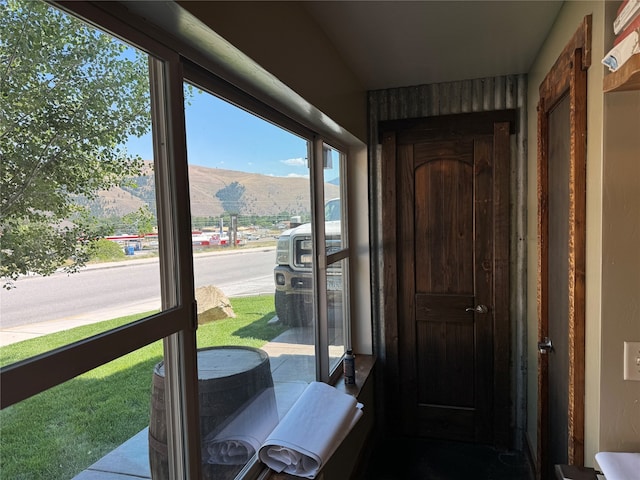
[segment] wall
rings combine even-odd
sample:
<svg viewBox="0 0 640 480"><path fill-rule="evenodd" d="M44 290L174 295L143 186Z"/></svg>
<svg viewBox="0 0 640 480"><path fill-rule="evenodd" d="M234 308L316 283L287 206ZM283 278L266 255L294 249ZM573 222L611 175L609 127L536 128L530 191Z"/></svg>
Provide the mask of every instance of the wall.
<svg viewBox="0 0 640 480"><path fill-rule="evenodd" d="M303 6L295 2L254 2L250 1L230 2L178 1L180 5L204 22L213 30L339 124L361 140L366 142L366 92L317 24L313 21Z"/></svg>
<svg viewBox="0 0 640 480"><path fill-rule="evenodd" d="M603 230L601 384L600 399L600 451L640 451L640 382L623 380L623 341L640 341L640 134L640 91L632 92L606 93L605 98L605 112L603 178Z"/></svg>
<svg viewBox="0 0 640 480"><path fill-rule="evenodd" d="M354 352L362 354L373 354L372 309L371 273L370 260L370 243L369 228L370 216L358 214L362 211L362 206L368 204L369 187L367 174L368 166L367 147L363 145L350 148L348 153L349 159L347 166L347 180L349 185L348 196L349 208L351 215L349 222L349 242L351 250L351 259L349 275L351 286L350 292L351 318L357 320L352 323L351 342Z"/></svg>
<svg viewBox="0 0 640 480"><path fill-rule="evenodd" d="M565 3L529 73L528 110L529 114L528 175L528 293L527 317L528 321L528 357L529 371L527 401L528 418L527 437L534 456L537 446L537 377L536 373L537 357L537 250L537 114L536 109L539 98L539 86L559 55L586 15L592 14L592 63L588 73L587 124L586 248L585 391L585 464L590 465L594 464L594 456L600 449L600 422L601 329L607 329L602 324L601 306L602 286L602 233L603 105L602 82L604 68L599 61L604 57L605 2L565 2Z"/></svg>

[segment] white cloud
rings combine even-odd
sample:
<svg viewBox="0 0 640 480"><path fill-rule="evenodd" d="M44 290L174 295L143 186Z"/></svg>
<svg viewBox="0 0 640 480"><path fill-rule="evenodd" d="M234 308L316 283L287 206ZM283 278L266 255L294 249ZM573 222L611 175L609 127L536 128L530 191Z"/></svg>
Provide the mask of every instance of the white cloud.
<svg viewBox="0 0 640 480"><path fill-rule="evenodd" d="M302 174L290 173L285 177L290 178L309 178L309 175L307 174Z"/></svg>
<svg viewBox="0 0 640 480"><path fill-rule="evenodd" d="M306 158L302 158L300 157L298 158L294 158L285 160L281 160L281 162L289 166L301 166L305 167L307 166L307 162Z"/></svg>

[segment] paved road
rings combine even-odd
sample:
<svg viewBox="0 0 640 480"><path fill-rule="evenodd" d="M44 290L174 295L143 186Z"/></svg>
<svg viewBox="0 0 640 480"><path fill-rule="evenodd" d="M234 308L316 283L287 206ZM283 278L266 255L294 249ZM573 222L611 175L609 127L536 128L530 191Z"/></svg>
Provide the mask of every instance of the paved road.
<svg viewBox="0 0 640 480"><path fill-rule="evenodd" d="M25 325L55 321L87 319L87 323L116 317L121 315L152 310L160 307L159 263L157 259L143 259L88 267L75 274L58 273L48 277L33 276L20 278L13 290L0 290L0 323L3 330ZM274 292L273 271L275 260L275 247L222 252L215 254L195 254L194 259L195 281L197 287L205 285L216 285L229 297L269 293Z"/></svg>

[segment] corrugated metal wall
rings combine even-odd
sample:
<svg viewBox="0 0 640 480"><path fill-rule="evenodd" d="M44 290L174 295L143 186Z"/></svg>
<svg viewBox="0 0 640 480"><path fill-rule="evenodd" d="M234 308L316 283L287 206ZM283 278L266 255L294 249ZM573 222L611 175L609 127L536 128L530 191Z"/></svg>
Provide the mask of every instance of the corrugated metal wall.
<svg viewBox="0 0 640 480"><path fill-rule="evenodd" d="M518 449L523 449L526 426L526 379L527 375L526 352L526 199L527 129L526 92L527 84L525 75L509 75L503 76L372 91L368 92L369 126L370 204L372 218L373 264L374 318L376 323L374 344L377 356L385 362L384 318L382 317L383 257L381 210L379 203L383 186L381 175L381 157L378 142L378 122L463 113L515 109L517 113L516 135L512 142L511 189L512 214L511 219L511 267L512 271L511 308L513 343L512 357L513 421L515 425L514 446Z"/></svg>
<svg viewBox="0 0 640 480"><path fill-rule="evenodd" d="M371 124L375 124L379 121L422 117L471 112L475 112L508 109L514 109L518 107L518 90L525 87L522 76L509 75L505 76L460 81L381 90L370 91L368 95L369 113Z"/></svg>

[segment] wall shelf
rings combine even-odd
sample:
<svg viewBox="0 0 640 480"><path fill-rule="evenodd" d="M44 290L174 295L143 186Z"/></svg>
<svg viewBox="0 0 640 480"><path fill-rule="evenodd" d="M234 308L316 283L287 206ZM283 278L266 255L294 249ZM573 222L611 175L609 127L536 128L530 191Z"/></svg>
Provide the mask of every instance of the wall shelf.
<svg viewBox="0 0 640 480"><path fill-rule="evenodd" d="M603 78L603 89L605 93L608 92L625 91L640 90L640 53L636 53L628 60L615 72L610 73Z"/></svg>

